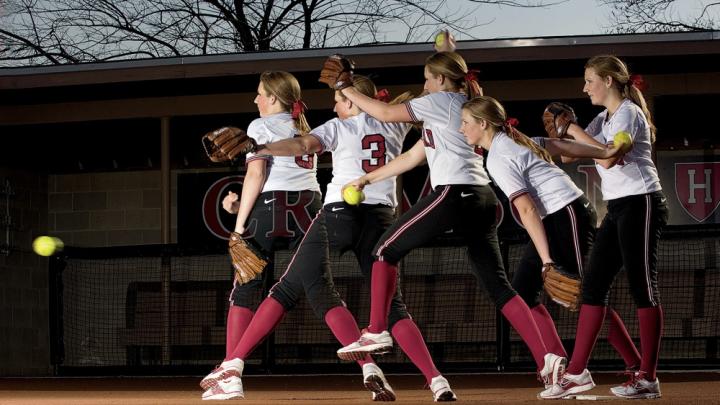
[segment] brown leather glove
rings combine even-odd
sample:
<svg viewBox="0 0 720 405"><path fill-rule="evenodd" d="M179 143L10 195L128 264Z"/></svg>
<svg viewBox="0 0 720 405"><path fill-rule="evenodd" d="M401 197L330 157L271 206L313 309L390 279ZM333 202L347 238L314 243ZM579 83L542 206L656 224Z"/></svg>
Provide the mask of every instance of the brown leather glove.
<svg viewBox="0 0 720 405"><path fill-rule="evenodd" d="M329 57L324 63L320 75L319 81L326 84L332 89L339 90L352 86L352 79L354 64L352 61L339 54L336 54Z"/></svg>
<svg viewBox="0 0 720 405"><path fill-rule="evenodd" d="M578 275L572 274L565 271L559 266L553 263L547 263L543 265L542 274L544 282L544 288L548 296L557 303L573 312L578 310L578 305L581 287L581 281Z"/></svg>
<svg viewBox="0 0 720 405"><path fill-rule="evenodd" d="M229 252L235 272L235 278L240 285L244 284L254 279L258 275L262 273L268 263L268 259L260 251L243 239L239 233L232 232L229 241Z"/></svg>
<svg viewBox="0 0 720 405"><path fill-rule="evenodd" d="M205 134L202 138L202 143L206 153L212 162L224 162L231 161L240 156L257 150L257 145L254 139L250 138L244 130L234 127L224 127Z"/></svg>
<svg viewBox="0 0 720 405"><path fill-rule="evenodd" d="M569 105L558 102L552 102L545 108L543 115L543 123L547 133L550 138L561 138L566 137L568 129L571 123L577 123L577 119L574 110Z"/></svg>

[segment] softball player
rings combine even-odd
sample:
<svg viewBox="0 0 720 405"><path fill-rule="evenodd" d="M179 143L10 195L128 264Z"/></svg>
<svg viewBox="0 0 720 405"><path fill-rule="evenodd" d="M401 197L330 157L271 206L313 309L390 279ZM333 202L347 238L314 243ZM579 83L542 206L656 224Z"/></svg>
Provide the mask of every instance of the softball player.
<svg viewBox="0 0 720 405"><path fill-rule="evenodd" d="M595 230L596 214L591 204L565 172L552 163L551 155L568 155L606 157L613 153L618 153L620 149L610 149L569 141L544 138L528 138L514 129L508 122L506 113L502 105L491 97L477 97L463 104L461 131L471 145L477 145L488 151L486 167L493 180L518 210L523 225L531 237L512 280L512 286L529 306L547 347L552 352L567 356L552 319L540 298L543 288L542 267L548 263L555 263L561 266L568 272L583 276L583 261L591 246ZM640 357L622 321L614 310L610 309L607 320L609 325L608 340L623 357L628 369L639 366Z"/></svg>
<svg viewBox="0 0 720 405"><path fill-rule="evenodd" d="M656 168L651 158L655 129L636 78L630 76L626 66L618 57L604 55L591 58L585 65L585 83L583 91L588 94L593 105L601 105L606 108L584 130L573 123L567 132L580 141L600 145L611 143L619 131L628 132L633 140L633 148L621 158L595 159L596 167L602 181L603 198L608 201L608 211L598 230L583 283L582 297L583 303L580 312L573 356L567 371L555 385L539 394L540 398L558 398L591 389L595 385L586 367L605 315L609 292L615 277L621 268L625 267L633 298L638 308L641 348L641 362L639 370L631 374L628 382L610 390L617 396L628 398L658 398L661 394L656 372L663 320L657 283L657 252L661 231L668 219L668 211Z"/></svg>
<svg viewBox="0 0 720 405"><path fill-rule="evenodd" d="M250 155L246 162L247 168L242 191L242 198L238 201L237 194L230 192L223 201L223 208L232 213L237 213L235 231L250 239L264 251L269 253L281 248L294 247L305 232L309 223L299 216L288 223L291 235L276 236L272 233L275 223L275 214L284 215L285 204L301 203L305 210L305 217L312 218L320 207L320 189L316 179L314 157L305 155L300 164L293 158L279 158L272 161L257 155ZM292 74L284 72L265 72L261 75L255 100L261 118L254 120L248 128L248 135L260 142L291 138L301 131L307 130L308 125L302 112L291 114L292 106L301 96L299 84ZM255 299L262 287L263 279L267 280L271 272L265 272L261 276L242 286L234 281L230 299L231 306L228 316L226 353L232 351L252 318ZM252 230L246 232L251 224Z"/></svg>
<svg viewBox="0 0 720 405"><path fill-rule="evenodd" d="M300 159L290 158L269 159L259 155L249 155L246 161L246 174L243 181L242 196L238 201L238 194L231 192L223 199L223 208L231 213L238 213L234 231L248 239L271 257L271 253L280 249L293 248L298 244L308 227L311 219L321 208L320 188L316 178L315 156L310 155L304 156ZM288 72L268 71L261 74L255 100L260 116L249 125L247 133L259 143L291 138L309 128L303 112L294 107L300 104L301 90L296 78ZM226 326L226 355L230 354L245 332L253 316L257 303L256 298L262 289L263 284L272 280L272 271L264 271L262 275L243 285L234 280ZM299 214L288 220L286 212L290 205L300 206ZM279 234L274 231L278 220L285 221L283 226L290 232ZM206 390L202 399L220 399L204 386Z"/></svg>
<svg viewBox="0 0 720 405"><path fill-rule="evenodd" d="M370 326L357 342L340 349L339 354L384 352L392 348L393 340L387 330L387 318L392 295L396 287L398 262L413 249L452 229L462 236L467 246L473 268L497 306L529 346L538 366L541 377L554 380L564 367L565 358L548 352L528 307L511 287L502 264L495 223L497 199L488 185L490 181L484 169L482 156L466 142L459 130L461 122L461 107L468 97L481 92L479 86L460 55L453 52L439 52L427 58L425 68L425 89L429 94L401 105L391 106L362 95L353 86L343 90L343 94L369 114L385 122L423 122L422 138L409 150L388 164L351 182L347 185L361 188L399 174L427 161L433 191L417 203L385 232L375 248L376 261L372 269ZM445 399L455 399L448 395Z"/></svg>
<svg viewBox="0 0 720 405"><path fill-rule="evenodd" d="M245 359L252 351L277 325L286 311L291 310L305 293L315 313L323 319L342 344L348 344L358 339L360 334L356 321L335 290L329 265L329 249L354 252L364 274L368 275L372 264L372 247L394 218L394 208L397 204L395 193L395 179L389 179L368 189L364 203L356 207L343 203L341 196L341 186L347 181L383 165L401 153L404 138L410 128L410 124L383 124L366 115L340 94L335 93L335 110L339 117L310 131L310 135L266 144L256 154L266 156L296 156L331 151L333 155L333 178L328 186L323 208L314 219L283 275L262 304L234 351L227 355L225 362L203 380L203 384L225 393L242 390L241 385L228 386L220 381L230 376L241 377ZM373 392L373 401L394 401L395 395L382 372L369 355L354 358L362 366L365 386ZM434 367L417 328L407 312L398 289L393 299L393 313L396 333L409 345L421 344L433 369ZM377 93L374 84L366 77L358 76L353 80L366 94L373 96Z"/></svg>

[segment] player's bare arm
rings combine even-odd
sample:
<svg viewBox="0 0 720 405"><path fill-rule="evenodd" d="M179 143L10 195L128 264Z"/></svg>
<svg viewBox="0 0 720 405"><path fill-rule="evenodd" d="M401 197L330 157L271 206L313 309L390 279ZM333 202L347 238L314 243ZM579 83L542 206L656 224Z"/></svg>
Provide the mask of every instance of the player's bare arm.
<svg viewBox="0 0 720 405"><path fill-rule="evenodd" d="M562 139L555 139L549 138L545 140L545 147L551 155L566 157L573 159L584 158L593 158L600 164L604 166L607 164L607 168L612 167L620 157L624 154L620 147L612 145L604 145L596 141L591 144L580 140ZM568 162L564 158L562 162Z"/></svg>
<svg viewBox="0 0 720 405"><path fill-rule="evenodd" d="M573 122L568 125L567 134L567 138L574 139L580 142L597 146L601 147L605 145L603 145L597 141L591 136L584 131L582 127L577 124ZM564 163L571 163L577 161L580 157L574 157L563 155L561 155L562 161ZM551 152L552 155L555 156L555 154Z"/></svg>
<svg viewBox="0 0 720 405"><path fill-rule="evenodd" d="M563 155L563 162L571 162L577 160L577 158L588 157L594 159L596 163L607 169L613 167L622 156L622 153L616 153L615 148L611 147L609 148L605 145L601 143L584 131L582 127L574 123L569 126L567 133L577 141L586 144L608 149L610 151L608 156L598 157L592 155L582 156L577 156Z"/></svg>
<svg viewBox="0 0 720 405"><path fill-rule="evenodd" d="M529 194L525 193L513 199L513 205L517 208L520 218L536 249L543 263L549 263L554 262L550 256L549 247L544 226L538 213L537 208Z"/></svg>
<svg viewBox="0 0 720 405"><path fill-rule="evenodd" d="M353 87L348 87L342 90L343 95L359 107L363 111L382 122L413 122L404 104L398 104L392 105L369 97L359 92Z"/></svg>
<svg viewBox="0 0 720 405"><path fill-rule="evenodd" d="M320 152L322 150L322 146L320 142L316 137L309 135L289 139L285 139L280 141L258 146L259 148L256 153L259 155L284 156L300 156L312 154Z"/></svg>
<svg viewBox="0 0 720 405"><path fill-rule="evenodd" d="M417 166L425 162L426 157L422 140L418 140L418 142L409 150L400 155L385 165L361 177L346 184L343 188L351 185L361 190L367 185L381 181L408 171Z"/></svg>
<svg viewBox="0 0 720 405"><path fill-rule="evenodd" d="M255 159L247 163L247 170L244 179L241 198L235 228L235 232L242 235L245 230L245 225L257 198L261 192L267 175L266 166L266 161L263 159Z"/></svg>

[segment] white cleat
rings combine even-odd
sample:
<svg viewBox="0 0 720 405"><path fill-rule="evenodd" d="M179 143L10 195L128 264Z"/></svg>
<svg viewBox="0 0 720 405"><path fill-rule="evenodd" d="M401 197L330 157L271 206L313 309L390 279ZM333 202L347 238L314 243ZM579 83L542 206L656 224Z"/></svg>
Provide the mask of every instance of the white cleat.
<svg viewBox="0 0 720 405"><path fill-rule="evenodd" d="M615 395L619 397L631 399L651 399L660 398L661 394L659 384L659 379L656 378L655 381L648 381L645 377L645 373L635 372L631 376L629 381L619 386L611 388L610 391Z"/></svg>
<svg viewBox="0 0 720 405"><path fill-rule="evenodd" d="M242 375L244 364L243 360L238 358L223 362L202 380L201 379L200 386L206 391L213 387L221 380L225 380L233 376L240 378Z"/></svg>
<svg viewBox="0 0 720 405"><path fill-rule="evenodd" d="M433 378L430 384L430 388L433 393L433 397L435 402L439 402L456 401L457 398L451 388L447 379L440 375Z"/></svg>
<svg viewBox="0 0 720 405"><path fill-rule="evenodd" d="M396 396L392 388L387 381L381 369L375 363L365 363L362 368L365 387L372 392L372 401L395 401Z"/></svg>
<svg viewBox="0 0 720 405"><path fill-rule="evenodd" d="M551 353L547 353L544 357L544 365L538 374L546 389L550 388L552 385L556 384L560 376L564 373L567 361L567 358Z"/></svg>
<svg viewBox="0 0 720 405"><path fill-rule="evenodd" d="M235 376L231 376L227 378L217 380L215 384L209 389L204 392L202 396L202 400L217 400L240 399L244 398L243 388L241 378Z"/></svg>
<svg viewBox="0 0 720 405"><path fill-rule="evenodd" d="M580 375L573 375L566 372L560 377L556 384L538 394L538 399L557 399L587 391L595 387L595 383L592 379L591 375L586 368Z"/></svg>
<svg viewBox="0 0 720 405"><path fill-rule="evenodd" d="M393 340L388 331L383 331L379 333L364 332L358 340L338 350L337 354L340 359L348 361L356 361L364 359L366 355L379 354L384 354L389 352L393 346Z"/></svg>

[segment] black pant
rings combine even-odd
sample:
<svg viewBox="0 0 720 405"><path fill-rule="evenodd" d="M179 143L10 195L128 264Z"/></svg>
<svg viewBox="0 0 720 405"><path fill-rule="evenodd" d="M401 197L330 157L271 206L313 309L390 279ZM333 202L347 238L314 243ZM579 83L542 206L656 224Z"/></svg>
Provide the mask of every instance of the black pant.
<svg viewBox="0 0 720 405"><path fill-rule="evenodd" d="M424 245L440 235L451 230L461 236L467 247L473 269L488 291L492 299L499 308L516 295L506 276L499 247L496 226L496 207L498 203L495 195L489 186L458 185L439 186L431 193L414 205L395 222L382 236L375 249L375 254L378 259L395 265L413 249Z"/></svg>
<svg viewBox="0 0 720 405"><path fill-rule="evenodd" d="M248 219L246 235L248 242L256 246L272 260L274 251L285 249L294 249L308 230L310 223L322 206L321 193L313 191L306 190L304 191L274 191L262 193L258 196ZM273 264L271 261L261 275L241 286L237 281L233 280L233 289L230 295L230 301L232 305L245 307L254 310L259 303L263 285L269 285L273 279Z"/></svg>
<svg viewBox="0 0 720 405"><path fill-rule="evenodd" d="M382 204L351 206L341 202L326 205L323 210L328 231L330 250L342 253L350 250L354 253L359 264L363 275L370 286L372 264L375 259L373 255L373 248L385 231L391 226L395 219L393 208ZM410 317L403 301L398 281L398 286L391 302L389 317L389 328L391 329L396 322Z"/></svg>
<svg viewBox="0 0 720 405"><path fill-rule="evenodd" d="M371 249L385 229L393 222L393 208L379 205L362 205L355 207L342 203L333 203L324 207L313 222L298 248L285 272L271 290L269 294L288 310L295 306L304 293L316 315L322 319L328 310L344 304L334 286L329 259L329 249L341 252L352 250L360 264L363 275L369 280L373 259ZM409 317L398 288L393 299L392 317L395 322Z"/></svg>
<svg viewBox="0 0 720 405"><path fill-rule="evenodd" d="M639 308L656 307L661 303L657 284L657 251L662 230L668 220L668 210L664 193L658 192L615 199L608 202L608 211L598 230L583 283L582 295L583 303L598 306L607 305L610 289L617 274L623 266L626 270L630 288L636 304Z"/></svg>
<svg viewBox="0 0 720 405"><path fill-rule="evenodd" d="M593 207L584 195L563 208L547 216L542 220L549 246L551 257L555 263L571 273L583 276L584 270L583 264L592 244L597 220L597 215ZM541 270L543 263L534 245L531 240L526 247L517 269L513 276L512 285L531 309L541 303L541 293L543 289L543 283Z"/></svg>

